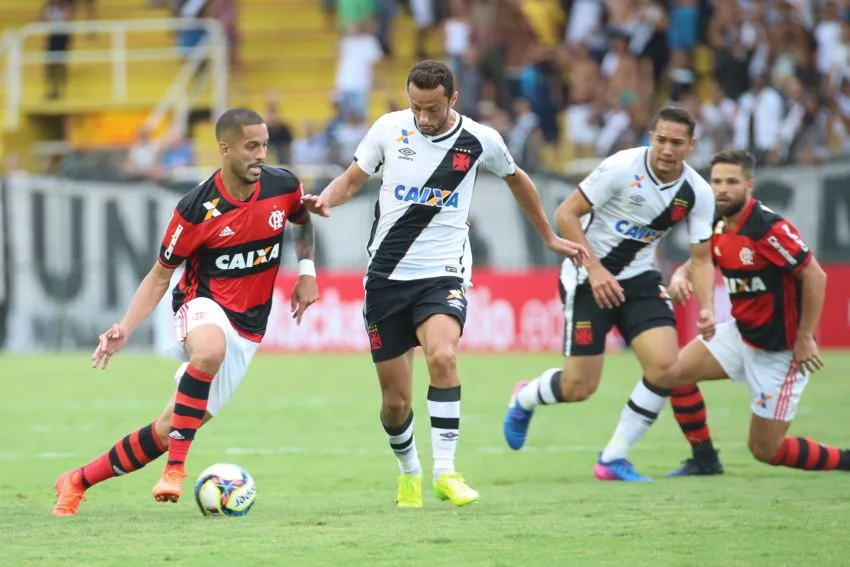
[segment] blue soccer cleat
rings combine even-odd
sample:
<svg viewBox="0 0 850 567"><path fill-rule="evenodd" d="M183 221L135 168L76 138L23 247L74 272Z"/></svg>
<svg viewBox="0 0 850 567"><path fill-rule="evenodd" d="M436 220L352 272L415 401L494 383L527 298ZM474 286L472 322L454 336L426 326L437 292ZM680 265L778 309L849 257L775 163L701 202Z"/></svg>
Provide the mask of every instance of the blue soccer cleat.
<svg viewBox="0 0 850 567"><path fill-rule="evenodd" d="M640 482L652 482L653 478L642 475L635 470L631 462L625 458L617 459L603 463L600 458L594 469L594 475L598 480L609 481Z"/></svg>
<svg viewBox="0 0 850 567"><path fill-rule="evenodd" d="M519 392L528 382L522 381L515 386L503 424L503 431L505 439L511 449L518 450L523 446L526 440L528 428L533 414L533 410L527 410L519 405L517 397Z"/></svg>

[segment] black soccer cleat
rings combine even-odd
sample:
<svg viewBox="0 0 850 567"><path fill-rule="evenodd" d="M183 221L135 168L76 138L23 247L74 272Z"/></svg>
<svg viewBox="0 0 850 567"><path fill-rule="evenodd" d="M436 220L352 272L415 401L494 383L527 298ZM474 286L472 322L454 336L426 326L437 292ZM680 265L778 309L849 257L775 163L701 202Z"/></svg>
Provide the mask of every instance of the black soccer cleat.
<svg viewBox="0 0 850 567"><path fill-rule="evenodd" d="M680 468L668 473L665 477L690 476L699 476L720 475L724 474L724 469L716 452L712 458L701 458L697 459L692 457L683 461Z"/></svg>

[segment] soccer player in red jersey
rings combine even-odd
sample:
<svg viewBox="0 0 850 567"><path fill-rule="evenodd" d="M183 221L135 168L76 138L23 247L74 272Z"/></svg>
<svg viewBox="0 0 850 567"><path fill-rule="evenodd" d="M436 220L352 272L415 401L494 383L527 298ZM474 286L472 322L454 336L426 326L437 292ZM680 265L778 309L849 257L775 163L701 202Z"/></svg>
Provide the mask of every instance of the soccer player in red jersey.
<svg viewBox="0 0 850 567"><path fill-rule="evenodd" d="M135 471L167 452L167 462L162 477L152 490L155 500L176 502L180 498L185 471L185 461L196 432L224 406L240 384L264 334L271 309L274 284L281 258L282 238L286 220L294 223L293 236L300 276L294 288L291 303L292 316L300 323L305 310L319 298L314 265L314 230L308 210L301 204L302 186L297 177L289 171L265 166L269 136L267 127L260 115L250 110L238 108L225 112L215 126L223 166L179 201L164 236L157 261L138 288L123 319L104 332L92 357L93 367L106 368L112 356L124 346L135 329L153 312L169 287L173 271L185 262L185 271L173 291L176 340L169 353L184 362L176 373L177 391L159 418L119 440L110 450L84 466L63 473L56 482L57 503L52 513L57 516L75 515L87 489L104 480Z"/></svg>
<svg viewBox="0 0 850 567"><path fill-rule="evenodd" d="M801 396L811 374L823 366L814 335L824 303L826 275L794 226L753 198L755 158L744 150L730 150L717 153L711 161L711 184L715 194L718 215L711 241L712 257L721 272L731 299L733 320L717 325L715 335L709 342L699 337L691 341L679 354L681 371L676 382L665 386L692 386L699 381L725 379L748 384L752 410L748 447L756 459L767 464L807 470L850 470L850 451L820 444L807 438L786 436ZM668 292L673 300L682 303L691 296L690 267L687 262L673 274ZM691 390L694 405L703 405L701 393L695 388ZM690 423L698 429L706 423Z"/></svg>

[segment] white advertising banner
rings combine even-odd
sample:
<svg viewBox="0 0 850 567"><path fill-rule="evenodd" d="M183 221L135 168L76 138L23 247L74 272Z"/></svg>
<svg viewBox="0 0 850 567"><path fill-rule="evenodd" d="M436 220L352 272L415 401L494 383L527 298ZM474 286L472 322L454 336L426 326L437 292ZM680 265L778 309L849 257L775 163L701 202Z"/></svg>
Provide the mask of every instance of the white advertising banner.
<svg viewBox="0 0 850 567"><path fill-rule="evenodd" d="M150 184L125 184L89 182L15 174L7 180L4 205L10 214L6 214L9 257L7 261L10 277L6 348L12 351L71 349L94 349L98 334L121 319L137 286L156 260L162 233L179 196L173 192ZM132 337L132 346L148 347L152 345L151 324L146 324Z"/></svg>
<svg viewBox="0 0 850 567"><path fill-rule="evenodd" d="M94 182L14 173L0 185L0 345L11 351L94 349L98 334L121 319L136 288L156 260L162 233L181 194L154 184ZM516 315L524 301L540 302L557 315L558 301L546 270L534 270L532 252L538 237L529 234L522 213L501 181L481 178L473 207L475 232L489 249L490 265L477 264L481 276L476 293L487 289L497 295L471 313L464 347L471 350L555 350L562 339L560 323L544 318L538 325L543 333L505 324L513 334L493 335L502 308L510 302ZM302 336L303 330L277 325L277 313L271 318L266 349L286 351L364 348L361 336L348 337L361 322L348 320L353 309L359 312L361 285L357 276L348 282L344 274L360 274L365 263L365 245L373 218L374 196L362 195L335 213L331 219L316 221L318 262L324 274L323 304L311 308L311 317L323 321L323 332L315 331L309 339ZM823 261L850 262L850 190L850 164L807 168L767 169L759 170L756 196L795 224ZM172 337L169 290L153 322L147 321L133 336L127 348L154 348L161 352ZM549 215L575 185L568 181L549 177L537 179ZM336 316L334 302L337 292L353 303L342 314L349 325L341 335L358 345L342 344L330 334L324 344L312 344L342 323L323 319ZM672 264L688 257L686 236L677 230L664 242L664 259ZM503 270L512 269L519 279L513 283L525 290L537 290L525 299L502 283L512 281ZM283 254L284 267L296 264L289 242ZM477 325L485 321L483 330L475 331Z"/></svg>

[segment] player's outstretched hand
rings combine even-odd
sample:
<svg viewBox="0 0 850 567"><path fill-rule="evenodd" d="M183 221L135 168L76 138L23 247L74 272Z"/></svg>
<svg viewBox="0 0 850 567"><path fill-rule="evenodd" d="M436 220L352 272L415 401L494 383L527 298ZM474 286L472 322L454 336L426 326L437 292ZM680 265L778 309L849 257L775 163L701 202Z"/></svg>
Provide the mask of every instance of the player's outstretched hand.
<svg viewBox="0 0 850 567"><path fill-rule="evenodd" d="M622 287L613 275L600 263L597 262L587 268L590 283L592 292L597 303L602 308L614 308L625 302L625 295Z"/></svg>
<svg viewBox="0 0 850 567"><path fill-rule="evenodd" d="M581 245L571 241L555 236L547 242L547 247L554 252L560 255L565 256L570 259L574 266L578 266L583 264L584 260L589 257L587 250Z"/></svg>
<svg viewBox="0 0 850 567"><path fill-rule="evenodd" d="M303 194L301 201L303 204L311 213L319 215L323 217L330 217L330 206L326 198L324 198L322 194L317 195L313 194Z"/></svg>
<svg viewBox="0 0 850 567"><path fill-rule="evenodd" d="M673 302L682 305L684 305L691 296L693 292L693 287L691 283L688 279L680 277L673 277L667 289L668 294Z"/></svg>
<svg viewBox="0 0 850 567"><path fill-rule="evenodd" d="M296 320L296 324L300 325L305 310L319 299L319 292L316 278L309 275L303 275L298 278L293 290L291 301L291 309L292 317Z"/></svg>
<svg viewBox="0 0 850 567"><path fill-rule="evenodd" d="M811 373L823 368L824 364L819 354L819 350L816 342L813 336L798 335L794 348L794 360L800 370Z"/></svg>
<svg viewBox="0 0 850 567"><path fill-rule="evenodd" d="M715 335L716 329L715 315L713 311L706 309L701 309L698 316L697 327L700 334L704 340L709 341Z"/></svg>
<svg viewBox="0 0 850 567"><path fill-rule="evenodd" d="M102 369L106 369L111 357L121 349L127 342L128 336L124 328L119 324L115 324L99 336L99 343L92 356L92 368L97 368L102 362Z"/></svg>

